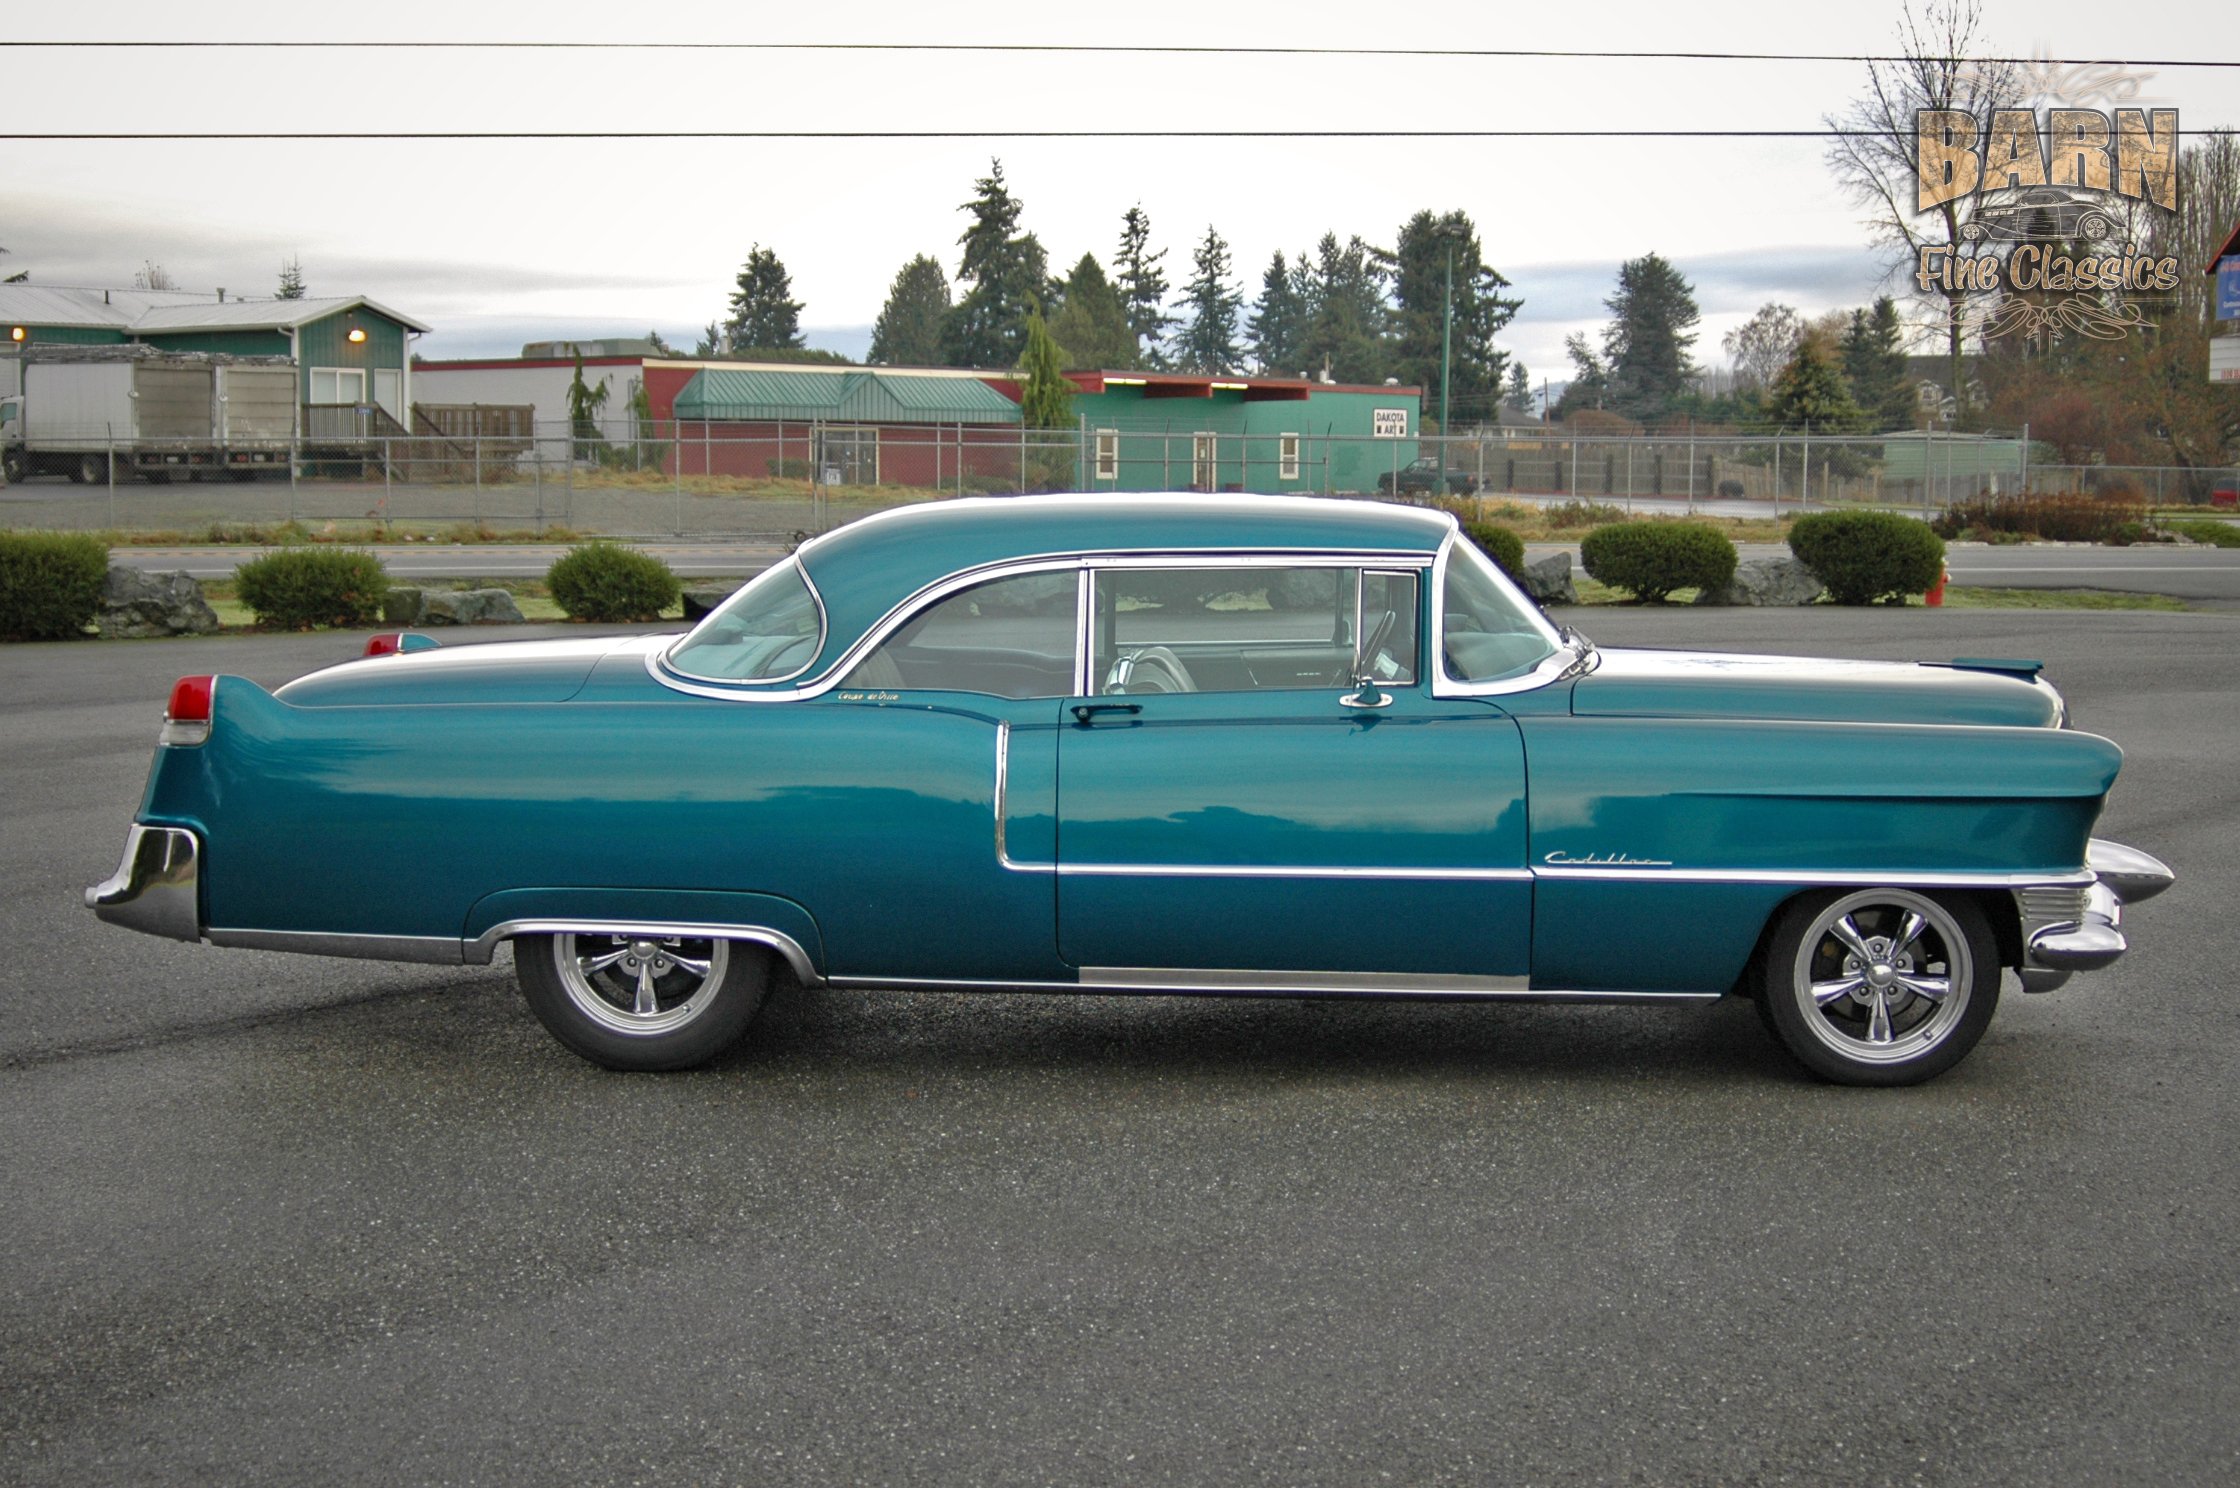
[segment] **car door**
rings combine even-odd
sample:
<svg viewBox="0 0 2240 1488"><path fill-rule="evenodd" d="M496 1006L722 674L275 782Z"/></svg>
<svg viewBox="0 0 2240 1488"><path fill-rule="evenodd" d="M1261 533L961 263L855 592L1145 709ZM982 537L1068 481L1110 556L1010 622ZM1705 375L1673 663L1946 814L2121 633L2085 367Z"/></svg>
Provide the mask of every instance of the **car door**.
<svg viewBox="0 0 2240 1488"><path fill-rule="evenodd" d="M1057 908L1060 952L1088 984L1351 990L1491 990L1521 986L1528 970L1531 879L1525 864L1524 757L1516 724L1492 702L1438 699L1422 684L1423 574L1410 568L1286 559L1251 565L1115 561L1092 571L1089 692L1069 698L1058 731Z"/></svg>
<svg viewBox="0 0 2240 1488"><path fill-rule="evenodd" d="M933 600L892 631L812 706L821 710L819 758L802 762L804 772L835 771L852 783L834 794L799 850L811 856L800 872L815 888L813 904L835 979L913 984L1050 982L1070 978L1056 955L1052 877L1057 724L1061 703L1077 686L1078 569L1070 568L994 579Z"/></svg>

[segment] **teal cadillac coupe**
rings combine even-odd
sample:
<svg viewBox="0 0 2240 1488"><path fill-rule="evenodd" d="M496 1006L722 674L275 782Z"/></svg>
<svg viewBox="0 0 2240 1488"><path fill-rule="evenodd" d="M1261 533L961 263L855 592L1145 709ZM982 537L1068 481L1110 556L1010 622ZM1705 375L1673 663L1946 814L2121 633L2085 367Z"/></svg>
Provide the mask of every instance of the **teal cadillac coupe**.
<svg viewBox="0 0 2240 1488"><path fill-rule="evenodd" d="M118 872L86 897L112 923L208 944L423 962L486 963L508 942L528 1004L568 1048L614 1069L677 1069L707 1060L742 1036L779 962L805 984L849 987L1640 1002L1753 998L1778 1041L1822 1078L1877 1086L1923 1081L1962 1059L1993 1017L2005 968L2036 992L2123 954L2122 909L2170 883L2155 858L2090 835L2122 760L2115 744L2067 727L2063 700L2028 661L1890 664L1600 648L1547 620L1444 513L1399 505L1293 498L1077 496L948 501L876 515L816 539L745 587L688 634L443 647L420 635L376 637L367 656L268 691L233 675L180 681Z"/></svg>

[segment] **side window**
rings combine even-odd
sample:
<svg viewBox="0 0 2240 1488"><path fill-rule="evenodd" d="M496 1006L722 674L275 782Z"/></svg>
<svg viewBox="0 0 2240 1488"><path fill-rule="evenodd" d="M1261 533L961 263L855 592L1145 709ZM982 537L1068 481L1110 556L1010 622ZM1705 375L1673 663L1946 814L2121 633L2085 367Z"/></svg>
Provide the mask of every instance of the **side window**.
<svg viewBox="0 0 2240 1488"><path fill-rule="evenodd" d="M1008 698L1060 697L1073 693L1079 573L1070 571L1012 576L977 585L930 604L892 633L842 680L840 690L930 690L986 693Z"/></svg>
<svg viewBox="0 0 2240 1488"><path fill-rule="evenodd" d="M1300 566L1232 568L1106 568L1095 573L1091 655L1093 691L1104 693L1308 690L1349 686L1355 675L1358 638L1374 644L1371 656L1361 659L1382 682L1411 682L1415 676L1417 638L1416 573Z"/></svg>

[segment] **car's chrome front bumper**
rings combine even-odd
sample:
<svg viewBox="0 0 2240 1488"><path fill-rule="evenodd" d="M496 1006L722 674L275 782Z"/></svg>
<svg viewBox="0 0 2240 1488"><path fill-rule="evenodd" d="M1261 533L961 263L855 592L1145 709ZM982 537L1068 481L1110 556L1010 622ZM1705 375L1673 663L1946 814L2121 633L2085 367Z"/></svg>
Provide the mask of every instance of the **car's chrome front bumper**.
<svg viewBox="0 0 2240 1488"><path fill-rule="evenodd" d="M199 895L200 846L195 834L183 829L135 824L130 830L120 864L107 880L84 891L85 904L103 920L142 932L191 942L200 940Z"/></svg>
<svg viewBox="0 0 2240 1488"><path fill-rule="evenodd" d="M2074 912L2046 921L2042 905L2034 903L2035 890L2017 894L2022 907L2025 962L2020 974L2025 991L2049 991L2063 984L2074 972L2104 969L2128 950L2121 926L2124 905L2148 899L2168 888L2175 878L2171 870L2152 855L2105 839L2092 839L2088 845L2087 864L2097 878L2084 892L2081 904L2069 906Z"/></svg>

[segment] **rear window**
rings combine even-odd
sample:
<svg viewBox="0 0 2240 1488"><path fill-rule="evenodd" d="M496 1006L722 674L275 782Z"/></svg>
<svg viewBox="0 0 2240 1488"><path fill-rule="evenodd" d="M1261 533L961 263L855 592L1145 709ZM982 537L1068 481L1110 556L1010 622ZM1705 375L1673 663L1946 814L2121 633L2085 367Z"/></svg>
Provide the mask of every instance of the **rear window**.
<svg viewBox="0 0 2240 1488"><path fill-rule="evenodd" d="M705 619L667 654L668 665L686 676L715 681L762 682L786 680L805 671L820 650L824 632L823 610L796 559L789 559L758 576Z"/></svg>

